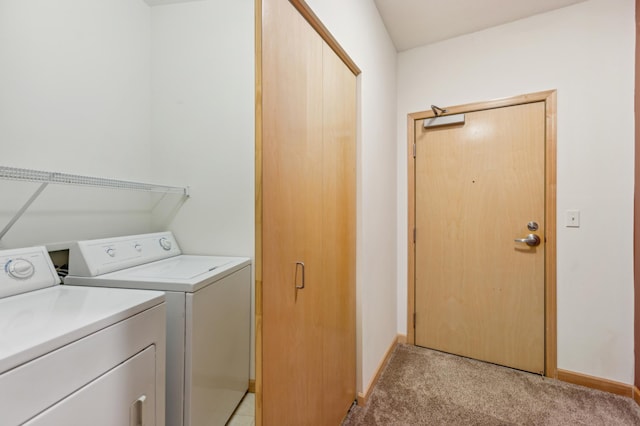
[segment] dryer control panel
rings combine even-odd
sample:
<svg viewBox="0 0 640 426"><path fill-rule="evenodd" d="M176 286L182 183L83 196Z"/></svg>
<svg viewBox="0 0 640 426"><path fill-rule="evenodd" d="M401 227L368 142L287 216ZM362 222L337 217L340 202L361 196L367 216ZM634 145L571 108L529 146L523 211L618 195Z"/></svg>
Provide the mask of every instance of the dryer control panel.
<svg viewBox="0 0 640 426"><path fill-rule="evenodd" d="M2 269L0 272L0 298L23 293L59 284L60 281L47 251L45 247L35 247L4 250L0 250L0 266Z"/></svg>
<svg viewBox="0 0 640 426"><path fill-rule="evenodd" d="M179 255L182 253L171 231L147 234L92 240L79 241L70 246L69 259L69 275L87 277L92 277Z"/></svg>

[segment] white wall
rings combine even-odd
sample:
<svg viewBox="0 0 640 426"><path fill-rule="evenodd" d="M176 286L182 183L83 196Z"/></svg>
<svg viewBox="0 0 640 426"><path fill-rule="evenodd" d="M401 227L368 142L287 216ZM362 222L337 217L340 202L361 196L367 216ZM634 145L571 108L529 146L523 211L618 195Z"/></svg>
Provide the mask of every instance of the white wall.
<svg viewBox="0 0 640 426"><path fill-rule="evenodd" d="M180 196L169 195L161 199L146 193L50 185L32 207L0 243L1 248L149 232L153 230L172 229L185 252L254 256L254 0L214 0L185 2L151 8L142 0L0 0L0 144L3 152L0 165L190 186L192 196L182 205ZM0 229L39 185L0 180Z"/></svg>
<svg viewBox="0 0 640 426"><path fill-rule="evenodd" d="M339 0L307 0L309 5L362 71L358 81L359 92L357 218L357 289L358 391L366 390L378 366L397 333L396 320L396 162L395 131L396 95L396 52L372 0L357 0L346 2Z"/></svg>
<svg viewBox="0 0 640 426"><path fill-rule="evenodd" d="M447 106L511 96L549 89L558 89L558 257L558 368L633 384L633 245L634 119L633 115L635 22L633 0L591 0L586 2L498 27L400 53L398 60L398 266L398 322L401 333L406 331L407 187L406 117L408 113L425 110L432 104ZM564 227L565 210L580 209L581 228Z"/></svg>
<svg viewBox="0 0 640 426"><path fill-rule="evenodd" d="M0 0L0 146L2 150L0 165L135 180L149 180L149 131L150 15L148 6L141 0L56 0ZM147 194L108 190L87 190L82 188L57 186L49 188L0 243L0 247L12 247L146 231L150 229L149 198ZM0 181L0 229L39 185Z"/></svg>
<svg viewBox="0 0 640 426"><path fill-rule="evenodd" d="M154 180L190 185L191 196L181 207L174 198L154 211L154 229L172 229L184 252L192 254L220 254L254 257L254 87L254 0L207 0L172 4L152 8L152 158ZM253 348L254 337L252 332L251 377L254 377Z"/></svg>

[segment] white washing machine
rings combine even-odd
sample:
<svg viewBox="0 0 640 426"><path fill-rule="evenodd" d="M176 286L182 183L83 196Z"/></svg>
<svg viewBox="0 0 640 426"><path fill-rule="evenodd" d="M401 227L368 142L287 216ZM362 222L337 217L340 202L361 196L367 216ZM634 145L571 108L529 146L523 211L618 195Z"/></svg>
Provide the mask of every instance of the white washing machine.
<svg viewBox="0 0 640 426"><path fill-rule="evenodd" d="M155 291L87 288L62 286L45 247L0 250L0 337L0 423L4 426L22 425L39 426L63 425L67 426L164 425L165 357L165 314L164 293Z"/></svg>
<svg viewBox="0 0 640 426"><path fill-rule="evenodd" d="M166 421L169 426L191 426L222 425L226 423L248 389L250 361L250 291L251 271L250 258L183 255L171 231L158 233L77 242L70 248L69 273L64 284L159 290L166 291L167 315L167 404Z"/></svg>

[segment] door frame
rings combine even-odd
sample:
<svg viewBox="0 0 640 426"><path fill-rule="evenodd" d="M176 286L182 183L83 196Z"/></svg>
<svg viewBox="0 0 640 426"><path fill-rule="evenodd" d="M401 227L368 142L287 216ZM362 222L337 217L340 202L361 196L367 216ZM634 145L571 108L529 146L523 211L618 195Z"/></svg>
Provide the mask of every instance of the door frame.
<svg viewBox="0 0 640 426"><path fill-rule="evenodd" d="M546 377L557 378L557 317L556 270L556 222L557 152L557 120L556 89L505 98L444 108L448 111L442 115L459 114L538 102L545 102L545 227L546 231L545 262L545 295L544 299L545 309L545 363L544 373ZM407 343L415 344L415 243L414 239L415 217L415 121L435 117L433 109L407 114L408 207L408 227L407 231L408 251Z"/></svg>

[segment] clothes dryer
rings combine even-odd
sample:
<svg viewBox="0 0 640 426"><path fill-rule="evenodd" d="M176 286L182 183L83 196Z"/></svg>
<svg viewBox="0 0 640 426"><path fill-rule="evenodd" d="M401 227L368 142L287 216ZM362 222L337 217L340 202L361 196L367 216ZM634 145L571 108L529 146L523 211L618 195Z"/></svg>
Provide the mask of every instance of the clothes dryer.
<svg viewBox="0 0 640 426"><path fill-rule="evenodd" d="M45 247L0 250L0 373L0 423L7 426L20 425L82 425L105 426L132 424L164 426L165 410L165 331L162 325L165 320L164 292L62 286Z"/></svg>

